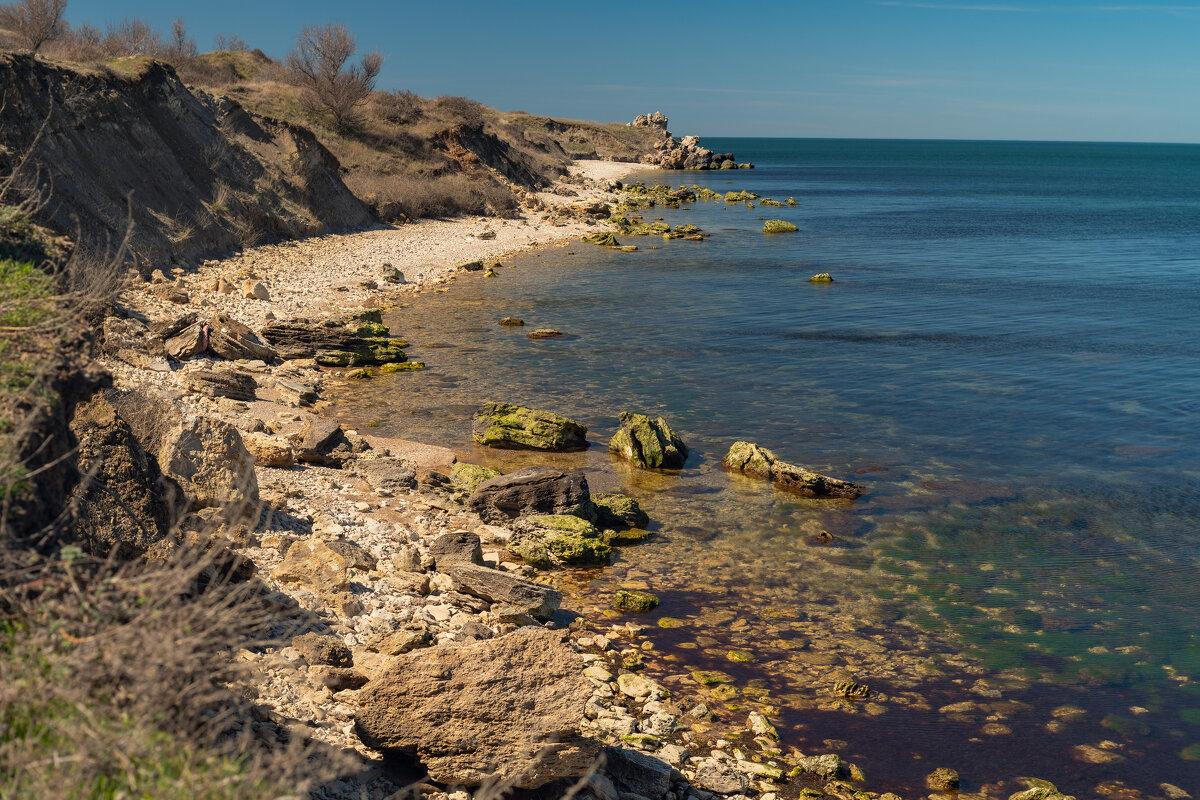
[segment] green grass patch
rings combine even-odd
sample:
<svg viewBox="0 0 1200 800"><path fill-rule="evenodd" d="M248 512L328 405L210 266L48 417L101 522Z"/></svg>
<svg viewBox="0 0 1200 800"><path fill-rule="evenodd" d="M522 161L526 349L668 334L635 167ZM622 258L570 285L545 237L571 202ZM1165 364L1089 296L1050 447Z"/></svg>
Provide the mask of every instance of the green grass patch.
<svg viewBox="0 0 1200 800"><path fill-rule="evenodd" d="M46 321L55 315L56 309L50 299L54 294L54 282L52 278L34 267L33 263L2 259L0 263L0 327L26 327Z"/></svg>

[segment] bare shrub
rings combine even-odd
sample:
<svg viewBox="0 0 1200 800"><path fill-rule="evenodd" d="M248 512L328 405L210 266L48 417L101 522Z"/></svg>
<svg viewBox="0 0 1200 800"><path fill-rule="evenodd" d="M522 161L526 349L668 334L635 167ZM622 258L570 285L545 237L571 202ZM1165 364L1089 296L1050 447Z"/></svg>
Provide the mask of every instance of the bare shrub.
<svg viewBox="0 0 1200 800"><path fill-rule="evenodd" d="M479 127L483 125L485 107L481 104L464 97L456 96L440 96L434 101L438 112L450 121L459 123L467 127Z"/></svg>
<svg viewBox="0 0 1200 800"><path fill-rule="evenodd" d="M403 90L375 93L373 97L374 110L378 117L391 124L400 125L410 124L420 119L423 113L423 99L411 91Z"/></svg>
<svg viewBox="0 0 1200 800"><path fill-rule="evenodd" d="M214 42L216 50L220 51L237 52L244 52L249 50L249 45L236 34L218 34L215 38Z"/></svg>
<svg viewBox="0 0 1200 800"><path fill-rule="evenodd" d="M126 18L117 23L110 23L101 42L101 51L109 58L136 55L161 55L165 49L160 35L144 20L133 18Z"/></svg>
<svg viewBox="0 0 1200 800"><path fill-rule="evenodd" d="M17 0L12 4L0 6L0 27L6 27L16 34L19 41L36 54L46 43L60 37L67 28L63 18L67 5L67 0Z"/></svg>
<svg viewBox="0 0 1200 800"><path fill-rule="evenodd" d="M187 35L186 24L184 18L178 18L172 24L170 35L167 45L167 56L174 61L177 62L193 58L199 53L198 46L195 40Z"/></svg>
<svg viewBox="0 0 1200 800"><path fill-rule="evenodd" d="M330 114L336 127L342 131L352 122L355 111L370 97L383 62L382 55L375 51L364 54L358 65L347 67L347 63L356 50L355 40L344 25L329 24L322 26L305 26L298 35L296 49L287 57L287 65L294 73L299 84L306 90L305 97L311 111Z"/></svg>

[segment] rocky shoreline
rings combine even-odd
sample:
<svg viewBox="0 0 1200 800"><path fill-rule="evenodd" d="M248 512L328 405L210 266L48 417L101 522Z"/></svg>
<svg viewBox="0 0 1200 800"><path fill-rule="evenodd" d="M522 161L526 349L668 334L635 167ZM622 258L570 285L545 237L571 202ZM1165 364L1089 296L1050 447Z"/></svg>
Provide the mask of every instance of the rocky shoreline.
<svg viewBox="0 0 1200 800"><path fill-rule="evenodd" d="M529 246L595 233L630 197L613 193L614 181L636 165L587 162L563 185L525 198L526 219L438 222L267 247L129 285L118 313L104 323L104 364L114 375L114 388L77 418L83 453L96 442L131 433L153 452L165 475L201 507L185 520L184 531L210 533L246 572L269 584L282 631L303 630L281 646L234 653L257 676L240 690L292 732L357 756L362 770L316 792L321 798L387 798L415 783L426 797L459 799L503 787L546 795L580 794L598 800L697 800L792 797L897 798L864 790L862 770L830 753L802 753L782 742L769 716L757 710L718 719L707 698L721 699L731 678L720 672L693 672L694 689L667 687L644 674L655 656L653 643L634 616L596 624L562 606L552 565L607 563L598 553L640 542L636 515L603 528L593 508L619 501L590 494L583 474L535 467L502 477L461 463L449 449L346 430L322 415L321 387L328 367L411 368L378 313L418 290L443 290L460 272ZM678 468L688 450L663 421L625 414L612 450L648 468ZM799 493L855 497L862 489L788 464L748 442L727 466ZM553 527L588 505L596 526ZM1051 787L1032 785L1020 800L1063 798ZM936 792L956 792L957 778L942 770ZM152 555L161 538L150 534L132 546ZM630 593L621 609L634 612L650 601ZM848 699L864 687L842 686ZM492 408L494 420L512 411ZM551 449L569 449L569 437Z"/></svg>

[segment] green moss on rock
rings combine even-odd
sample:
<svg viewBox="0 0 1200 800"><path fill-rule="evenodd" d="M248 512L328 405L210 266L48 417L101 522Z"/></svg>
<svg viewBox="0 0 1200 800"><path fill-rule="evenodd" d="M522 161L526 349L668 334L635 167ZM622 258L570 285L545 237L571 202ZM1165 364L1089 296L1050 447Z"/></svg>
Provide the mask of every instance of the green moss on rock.
<svg viewBox="0 0 1200 800"><path fill-rule="evenodd" d="M831 283L834 281L830 273L818 273L809 278L807 282L822 283Z"/></svg>
<svg viewBox="0 0 1200 800"><path fill-rule="evenodd" d="M610 441L609 450L643 469L682 469L690 450L661 417L655 419L644 415L631 412L621 412L621 428Z"/></svg>
<svg viewBox="0 0 1200 800"><path fill-rule="evenodd" d="M765 220L763 228L763 233L771 233L794 232L799 230L797 226L789 222L781 220Z"/></svg>
<svg viewBox="0 0 1200 800"><path fill-rule="evenodd" d="M586 448L586 427L568 418L552 413L506 403L491 403L483 405L475 415L473 429L473 440L480 445L500 448L560 451Z"/></svg>
<svg viewBox="0 0 1200 800"><path fill-rule="evenodd" d="M379 372L386 374L391 374L401 372L424 370L426 366L424 362L392 362L381 366Z"/></svg>
<svg viewBox="0 0 1200 800"><path fill-rule="evenodd" d="M658 607L660 603L659 598L651 593L632 590L618 590L612 602L613 609L633 613L646 613Z"/></svg>
<svg viewBox="0 0 1200 800"><path fill-rule="evenodd" d="M464 495L470 495L481 483L503 474L500 470L490 467L463 462L457 462L451 466L451 477L453 485Z"/></svg>
<svg viewBox="0 0 1200 800"><path fill-rule="evenodd" d="M595 526L583 519L568 515L542 515L529 517L521 522L509 545L509 550L528 562L540 567L555 565L602 565L611 562L612 549Z"/></svg>
<svg viewBox="0 0 1200 800"><path fill-rule="evenodd" d="M619 243L615 238L614 234L610 232L604 232L602 233L588 234L581 237L581 241L592 243L598 246L611 247L620 247Z"/></svg>
<svg viewBox="0 0 1200 800"><path fill-rule="evenodd" d="M592 495L592 499L596 507L597 515L597 525L602 528L643 528L649 524L649 517L641 508L637 501L627 495L616 493L601 493Z"/></svg>

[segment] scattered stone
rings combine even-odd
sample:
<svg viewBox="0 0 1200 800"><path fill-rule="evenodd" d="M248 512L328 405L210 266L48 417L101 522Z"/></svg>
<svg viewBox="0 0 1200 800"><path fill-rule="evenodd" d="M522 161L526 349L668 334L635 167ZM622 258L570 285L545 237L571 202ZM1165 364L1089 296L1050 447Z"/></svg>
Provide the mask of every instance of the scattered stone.
<svg viewBox="0 0 1200 800"><path fill-rule="evenodd" d="M375 569L377 562L374 556L361 546L347 539L336 538L325 540L326 546L344 559L348 567L364 571L369 571Z"/></svg>
<svg viewBox="0 0 1200 800"><path fill-rule="evenodd" d="M612 602L613 608L622 611L636 613L646 613L658 607L660 603L659 598L651 593L631 590L618 590Z"/></svg>
<svg viewBox="0 0 1200 800"><path fill-rule="evenodd" d="M483 565L481 541L479 536L469 531L461 530L444 533L432 542L429 552L434 557L439 571L446 572L454 565L466 564Z"/></svg>
<svg viewBox="0 0 1200 800"><path fill-rule="evenodd" d="M750 784L747 776L718 760L714 758L705 758L700 761L696 769L695 776L692 782L697 786L703 789L720 794L730 795L735 794L743 794L749 790Z"/></svg>
<svg viewBox="0 0 1200 800"><path fill-rule="evenodd" d="M282 562L272 571L272 578L281 583L299 583L322 593L344 591L349 585L348 565L345 559L326 544L318 540L292 542Z"/></svg>
<svg viewBox="0 0 1200 800"><path fill-rule="evenodd" d="M823 497L854 499L862 495L865 490L860 485L826 476L777 459L771 451L749 442L740 441L734 443L721 463L723 468L730 471L739 472L771 481L776 488L809 497Z"/></svg>
<svg viewBox="0 0 1200 800"><path fill-rule="evenodd" d="M639 699L650 697L667 696L667 691L653 681L640 675L632 673L623 673L617 676L617 680L619 691L627 696Z"/></svg>
<svg viewBox="0 0 1200 800"><path fill-rule="evenodd" d="M647 416L630 412L622 412L620 416L621 427L609 443L609 450L643 469L681 469L688 456L688 448L661 417L654 419Z"/></svg>
<svg viewBox="0 0 1200 800"><path fill-rule="evenodd" d="M417 623L410 625L403 629L379 634L367 641L366 645L367 649L385 656L396 656L433 644L433 635L424 624Z"/></svg>
<svg viewBox="0 0 1200 800"><path fill-rule="evenodd" d="M777 741L779 737L778 731L763 714L756 712L751 712L748 716L748 730L756 736L763 736Z"/></svg>
<svg viewBox="0 0 1200 800"><path fill-rule="evenodd" d="M840 759L836 754L825 754L816 756L798 758L794 761L796 774L803 773L813 774L820 778L828 780L836 778L841 771L842 767Z"/></svg>
<svg viewBox="0 0 1200 800"><path fill-rule="evenodd" d="M253 457L256 466L270 468L288 468L294 465L295 459L291 445L284 440L257 433L243 434L243 442L248 451Z"/></svg>
<svg viewBox="0 0 1200 800"><path fill-rule="evenodd" d="M350 668L319 665L309 669L309 676L313 681L335 693L343 691L360 689L368 683L369 679L361 673Z"/></svg>
<svg viewBox="0 0 1200 800"><path fill-rule="evenodd" d="M183 377L183 384L193 392L209 397L224 397L241 401L251 402L256 399L257 383L253 375L245 372L229 369L198 369L187 372Z"/></svg>
<svg viewBox="0 0 1200 800"><path fill-rule="evenodd" d="M538 787L556 779L578 777L588 772L600 752L597 743L581 735L582 710L592 693L592 684L582 677L583 659L569 647L562 632L528 627L498 638L451 647L439 647L397 657L362 691L354 727L364 743L389 757L404 756L419 759L433 781L469 788L491 780L520 789Z"/></svg>
<svg viewBox="0 0 1200 800"><path fill-rule="evenodd" d="M242 289L244 299L258 299L264 301L269 301L270 297L266 288L262 283L248 279L243 282Z"/></svg>
<svg viewBox="0 0 1200 800"><path fill-rule="evenodd" d="M332 635L310 632L293 638L291 644L305 659L309 665L328 665L336 667L353 667L353 658L350 649L338 638Z"/></svg>
<svg viewBox="0 0 1200 800"><path fill-rule="evenodd" d="M528 467L486 481L478 485L467 501L467 506L489 522L508 522L521 516L544 514L572 514L584 517L595 516L586 477L581 471L565 471L549 467Z"/></svg>
<svg viewBox="0 0 1200 800"><path fill-rule="evenodd" d="M586 434L588 429L577 422L553 413L505 403L491 403L481 406L476 413L473 424L473 440L480 445L502 448L560 451L583 449L587 447Z"/></svg>

